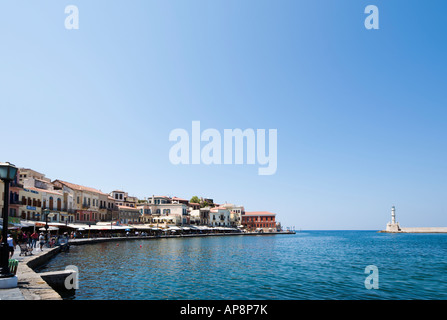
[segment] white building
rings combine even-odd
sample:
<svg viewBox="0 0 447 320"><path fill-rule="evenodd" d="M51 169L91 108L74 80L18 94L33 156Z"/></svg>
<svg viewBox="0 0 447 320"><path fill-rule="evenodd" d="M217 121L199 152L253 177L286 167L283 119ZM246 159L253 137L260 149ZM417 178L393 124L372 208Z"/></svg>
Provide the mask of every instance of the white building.
<svg viewBox="0 0 447 320"><path fill-rule="evenodd" d="M231 226L230 215L230 211L226 208L221 206L219 207L211 208L209 212L209 225L214 227L218 226L229 227Z"/></svg>
<svg viewBox="0 0 447 320"><path fill-rule="evenodd" d="M242 216L245 212L245 210L243 206L237 206L233 204L228 204L226 203L220 206L223 207L229 210L230 212L230 225L234 227L239 227L242 223Z"/></svg>
<svg viewBox="0 0 447 320"><path fill-rule="evenodd" d="M153 196L148 199L147 203L138 206L140 212L143 216L143 222L156 225L184 225L190 223L188 211L188 207L185 203L177 202L176 200L174 204L169 197L163 196Z"/></svg>

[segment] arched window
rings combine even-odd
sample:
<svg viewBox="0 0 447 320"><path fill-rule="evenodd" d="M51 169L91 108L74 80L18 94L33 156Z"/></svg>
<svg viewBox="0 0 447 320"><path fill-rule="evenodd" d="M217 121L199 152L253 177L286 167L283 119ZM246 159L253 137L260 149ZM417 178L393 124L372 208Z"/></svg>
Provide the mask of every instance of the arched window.
<svg viewBox="0 0 447 320"><path fill-rule="evenodd" d="M50 196L49 201L49 208L50 210L54 210L53 205L53 197Z"/></svg>

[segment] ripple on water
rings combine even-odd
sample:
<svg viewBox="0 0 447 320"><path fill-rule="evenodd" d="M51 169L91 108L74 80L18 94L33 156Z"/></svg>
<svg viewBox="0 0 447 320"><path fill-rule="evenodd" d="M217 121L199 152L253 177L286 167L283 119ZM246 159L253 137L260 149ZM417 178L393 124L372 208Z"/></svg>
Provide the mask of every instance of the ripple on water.
<svg viewBox="0 0 447 320"><path fill-rule="evenodd" d="M245 237L225 237L153 240L120 242L119 247L114 242L74 247L67 253L62 253L49 262L41 271L60 270L69 265L76 265L80 270L79 280L80 288L72 298L77 299L238 299L291 299L295 300L306 299L447 299L447 263L446 259L447 235L423 235L397 237L393 235L351 231L312 231L288 235ZM379 290L366 290L364 284L366 266L372 264L379 268Z"/></svg>

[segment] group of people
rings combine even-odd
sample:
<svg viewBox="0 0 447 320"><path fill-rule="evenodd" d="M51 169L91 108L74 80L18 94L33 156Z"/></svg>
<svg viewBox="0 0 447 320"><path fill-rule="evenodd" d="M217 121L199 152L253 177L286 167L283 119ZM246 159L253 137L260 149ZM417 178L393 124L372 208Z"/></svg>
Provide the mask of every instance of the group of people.
<svg viewBox="0 0 447 320"><path fill-rule="evenodd" d="M12 258L16 246L22 244L27 245L32 248L36 248L39 243L40 250L42 251L45 244L49 239L50 235L45 236L43 232L39 233L35 231L33 233L29 232L25 232L20 229L18 231L13 233L14 234L9 233L7 239L9 250L9 254L10 258Z"/></svg>

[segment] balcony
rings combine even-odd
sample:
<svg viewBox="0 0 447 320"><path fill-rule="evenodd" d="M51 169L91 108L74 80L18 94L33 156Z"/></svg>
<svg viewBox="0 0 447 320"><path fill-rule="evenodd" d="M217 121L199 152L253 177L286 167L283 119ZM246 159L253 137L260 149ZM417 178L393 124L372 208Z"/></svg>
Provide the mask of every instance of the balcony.
<svg viewBox="0 0 447 320"><path fill-rule="evenodd" d="M90 205L86 203L83 203L82 206L83 209L89 209L90 207Z"/></svg>
<svg viewBox="0 0 447 320"><path fill-rule="evenodd" d="M10 183L10 187L15 188L13 187L18 188L19 188L23 189L23 185L18 183L12 182Z"/></svg>
<svg viewBox="0 0 447 320"><path fill-rule="evenodd" d="M22 205L22 201L18 199L10 199L10 204L13 205Z"/></svg>

